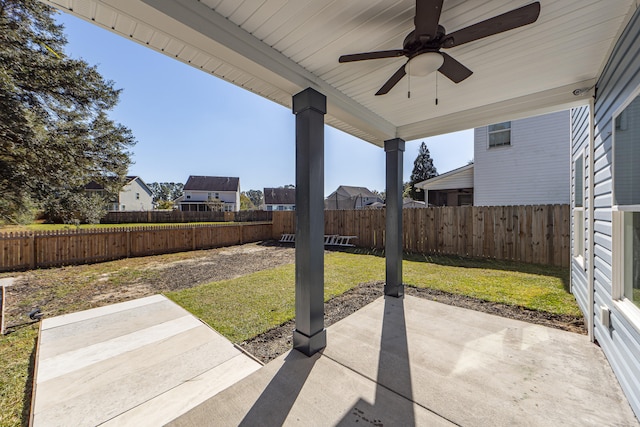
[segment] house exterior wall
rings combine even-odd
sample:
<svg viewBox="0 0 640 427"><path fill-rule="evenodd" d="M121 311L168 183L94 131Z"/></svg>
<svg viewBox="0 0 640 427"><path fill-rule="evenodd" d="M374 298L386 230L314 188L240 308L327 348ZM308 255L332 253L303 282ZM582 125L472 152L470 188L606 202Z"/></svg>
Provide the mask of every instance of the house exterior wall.
<svg viewBox="0 0 640 427"><path fill-rule="evenodd" d="M612 208L613 204L612 189L612 171L613 115L640 86L640 9L637 9L626 28L621 35L598 81L594 115L594 171L587 170L587 187L593 184L593 226L585 220L585 235L593 239L593 266L587 265L586 277L593 276L595 314L593 319L595 339L601 347L620 383L636 415L640 417L640 309L628 311L622 301L613 298L614 282L614 260L619 260L624 254L613 245ZM573 291L582 308L587 298L584 294L589 286L582 271L572 266L572 284ZM602 306L610 312L609 327L600 315ZM572 143L577 151L583 144L577 139ZM576 243L572 241L572 250Z"/></svg>
<svg viewBox="0 0 640 427"><path fill-rule="evenodd" d="M153 210L153 198L151 193L147 187L142 184L138 177L125 185L119 193L119 205L117 210L122 211L144 211Z"/></svg>
<svg viewBox="0 0 640 427"><path fill-rule="evenodd" d="M474 132L474 205L484 206L554 204L568 204L570 199L569 155L570 134L569 123L569 110L518 120L511 122L511 145L489 148L488 127L476 128Z"/></svg>
<svg viewBox="0 0 640 427"><path fill-rule="evenodd" d="M447 199L446 206L456 206L460 205L458 195L462 193L467 194L473 194L474 180L474 165L468 165L463 167L458 171L454 170L441 175L418 184L417 187L424 191L424 201L433 205L443 205L440 203L446 195Z"/></svg>
<svg viewBox="0 0 640 427"><path fill-rule="evenodd" d="M571 204L572 212L576 212L576 195L580 193L577 188L583 185L583 210L585 214L582 221L577 220L576 215L572 215L571 222L571 269L571 289L586 319L589 319L589 307L590 303L588 292L588 280L587 276L589 257L588 233L580 233L580 229L584 229L588 226L589 200L588 196L590 178L588 169L589 161L589 120L590 110L589 105L571 110ZM585 179L582 183L576 181L576 161L581 155L584 160L582 169ZM578 238L582 240L584 250L580 251L576 250Z"/></svg>
<svg viewBox="0 0 640 427"><path fill-rule="evenodd" d="M423 185L417 185L421 188L428 190L458 189L461 188L474 188L474 165L469 168L456 173L451 173L449 176L441 175L428 181Z"/></svg>
<svg viewBox="0 0 640 427"><path fill-rule="evenodd" d="M205 203L211 198L217 198L226 204L233 204L231 211L240 211L240 191L202 191L190 190L184 192L184 198L182 202L186 204L193 203Z"/></svg>
<svg viewBox="0 0 640 427"><path fill-rule="evenodd" d="M295 209L295 205L291 204L265 204L263 210L268 211L294 211Z"/></svg>

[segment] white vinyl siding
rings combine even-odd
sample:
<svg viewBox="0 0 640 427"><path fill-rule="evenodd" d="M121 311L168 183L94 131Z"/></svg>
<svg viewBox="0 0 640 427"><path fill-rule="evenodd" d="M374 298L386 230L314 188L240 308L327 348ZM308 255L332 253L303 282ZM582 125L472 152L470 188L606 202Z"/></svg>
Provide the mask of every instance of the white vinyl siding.
<svg viewBox="0 0 640 427"><path fill-rule="evenodd" d="M574 178L573 182L574 194L573 225L574 241L573 252L573 256L577 258L580 264L584 265L585 231L585 224L584 220L585 216L584 201L585 188L584 171L584 155L580 154L575 160L573 166Z"/></svg>
<svg viewBox="0 0 640 427"><path fill-rule="evenodd" d="M628 315L631 319L640 318L640 255L640 88L638 88L628 101L614 114L614 127L612 147L613 155L613 211L612 221L614 261L613 268L613 299L623 302L627 300L634 305L624 304L619 308ZM640 322L635 326L640 329Z"/></svg>
<svg viewBox="0 0 640 427"><path fill-rule="evenodd" d="M418 187L424 190L439 190L463 188L474 188L474 165L468 165L457 170L451 171L425 181L423 185L418 185Z"/></svg>
<svg viewBox="0 0 640 427"><path fill-rule="evenodd" d="M589 261L588 250L585 246L586 236L586 227L589 212L588 207L589 200L585 197L588 192L589 174L586 168L588 164L589 124L590 110L589 105L571 110L571 155L573 159L581 158L583 163L582 168L582 182L578 183L580 174L575 170L581 166L574 161L571 165L572 175L573 211L571 229L572 233L571 244L573 255L571 265L571 290L584 315L588 320L589 314L589 299L587 271ZM576 200L582 200L582 206L576 207Z"/></svg>
<svg viewBox="0 0 640 427"><path fill-rule="evenodd" d="M474 206L557 204L568 204L570 200L570 141L569 110L518 120L510 122L511 145L506 149L488 149L488 127L476 128L474 132Z"/></svg>
<svg viewBox="0 0 640 427"><path fill-rule="evenodd" d="M119 193L119 198L120 210L125 211L146 211L153 210L153 196L146 186L140 182L140 178L137 178L123 186L122 190Z"/></svg>
<svg viewBox="0 0 640 427"><path fill-rule="evenodd" d="M594 170L586 174L586 187L593 185L594 216L592 221L586 221L585 232L593 241L593 266L588 266L593 272L594 333L594 337L607 358L636 416L640 416L640 316L635 315L640 311L626 299L618 299L624 295L624 287L620 278L625 259L633 249L626 248L619 238L624 232L624 211L614 205L625 200L614 200L614 182L612 176L615 160L613 149L615 128L614 117L632 97L635 90L640 87L640 9L637 9L621 35L598 80L594 114ZM583 273L572 267L572 289L582 308L583 304ZM600 316L602 312L609 313L609 322L604 322ZM588 227L593 222L593 228Z"/></svg>

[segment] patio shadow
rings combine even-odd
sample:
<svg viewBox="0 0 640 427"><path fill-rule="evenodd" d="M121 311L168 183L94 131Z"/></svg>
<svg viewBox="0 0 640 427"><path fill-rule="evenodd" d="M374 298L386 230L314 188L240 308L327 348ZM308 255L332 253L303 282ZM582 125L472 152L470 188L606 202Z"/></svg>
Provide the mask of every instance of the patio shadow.
<svg viewBox="0 0 640 427"><path fill-rule="evenodd" d="M317 352L314 356L308 357L296 350L291 350L285 359L283 364L274 376L242 420L239 425L244 427L255 426L262 426L267 419L270 425L282 425L285 421L315 364L321 355Z"/></svg>
<svg viewBox="0 0 640 427"><path fill-rule="evenodd" d="M411 375L403 298L397 298L385 296L384 312L380 344L376 384L375 400L373 405L362 399L355 404L337 426L351 426L360 423L369 423L375 426L385 425L383 417L392 415L394 419L385 421L391 421L396 425L415 425L415 418ZM400 395L400 399L393 395Z"/></svg>

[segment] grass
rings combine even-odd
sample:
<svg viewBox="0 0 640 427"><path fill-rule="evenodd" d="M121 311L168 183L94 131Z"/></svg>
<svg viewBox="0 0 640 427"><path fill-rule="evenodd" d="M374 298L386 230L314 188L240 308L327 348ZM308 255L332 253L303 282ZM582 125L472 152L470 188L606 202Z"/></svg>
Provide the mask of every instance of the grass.
<svg viewBox="0 0 640 427"><path fill-rule="evenodd" d="M439 289L445 291L552 313L579 316L580 312L573 296L567 292L569 269L488 260L407 255L403 264L404 282L411 286ZM209 283L185 290L168 293L169 297L206 322L233 342L241 342L292 319L294 315L295 266L287 265L224 281ZM0 340L0 427L19 426L27 420L30 402L30 393L37 325L26 325ZM55 300L65 301L55 315L86 308L87 301L74 302L77 298L68 296L74 293L82 294L82 289L95 283L96 278L109 272L109 289L115 289L121 283L142 275L144 279L152 281L154 272L144 269L147 265L158 261L158 256L116 261L107 263L39 271L50 290L55 290ZM381 254L373 251L354 250L329 253L325 258L325 301L364 282L385 280L385 261ZM197 255L182 253L162 256L162 260L186 259Z"/></svg>
<svg viewBox="0 0 640 427"><path fill-rule="evenodd" d="M186 226L194 224L222 224L226 222L199 222L195 223L134 223L112 224L81 224L77 226L70 224L56 224L36 223L25 225L0 225L0 233L7 232L36 231L52 231L65 230L88 229L103 229L128 227L169 226L182 225Z"/></svg>
<svg viewBox="0 0 640 427"><path fill-rule="evenodd" d="M295 303L295 265L284 266L243 276L235 279L211 283L180 291L167 293L168 297L202 319L233 342L241 342L264 332L293 318ZM354 287L360 283L382 279L384 275L384 263L379 263L377 257L336 252L325 256L325 301ZM371 265L371 261L376 261L375 265Z"/></svg>
<svg viewBox="0 0 640 427"><path fill-rule="evenodd" d="M37 325L30 325L0 339L0 427L28 425L28 418L31 396L32 375L35 359L35 343L38 332Z"/></svg>
<svg viewBox="0 0 640 427"><path fill-rule="evenodd" d="M580 311L573 296L564 289L568 279L568 269L484 260L475 260L447 257L407 256L403 263L403 276L405 284L417 287L438 289L447 292L469 296L489 301L525 307L530 309L580 317ZM294 290L295 276L294 266L289 265L244 276L236 279L212 283L167 294L167 296L206 322L232 341L241 342L294 318L295 294ZM325 301L344 292L360 283L384 279L385 260L375 252L333 252L325 257Z"/></svg>

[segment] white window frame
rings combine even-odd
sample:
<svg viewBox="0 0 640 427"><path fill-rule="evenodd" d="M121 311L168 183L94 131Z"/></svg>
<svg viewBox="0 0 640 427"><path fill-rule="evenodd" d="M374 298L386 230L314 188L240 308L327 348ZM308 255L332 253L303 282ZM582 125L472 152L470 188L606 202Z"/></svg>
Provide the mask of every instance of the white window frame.
<svg viewBox="0 0 640 427"><path fill-rule="evenodd" d="M612 190L612 291L612 297L613 303L623 316L638 329L640 329L640 308L625 296L625 270L626 266L624 257L625 251L628 242L625 242L624 224L625 214L629 212L640 212L640 205L614 205L615 201L615 160L616 128L615 123L617 118L636 98L640 97L640 87L639 85L623 104L618 107L612 115ZM623 127L626 129L626 120Z"/></svg>
<svg viewBox="0 0 640 427"><path fill-rule="evenodd" d="M492 124L487 127L487 145L488 149L503 147L510 147L512 139L511 136L512 126L511 128L512 121L507 121L505 122L501 122ZM502 133L506 133L509 132L509 142L501 144L491 144L491 136ZM491 131L490 128L495 125L501 124L504 123L509 123L509 129L503 129Z"/></svg>
<svg viewBox="0 0 640 427"><path fill-rule="evenodd" d="M572 255L576 261L581 267L585 268L585 206L585 190L586 186L585 171L585 154L583 149L573 160L573 178L574 184L573 201L574 205L573 210L573 251ZM582 170L580 177L580 182L578 182L577 165L580 160ZM581 186L581 200L577 200L577 188Z"/></svg>

